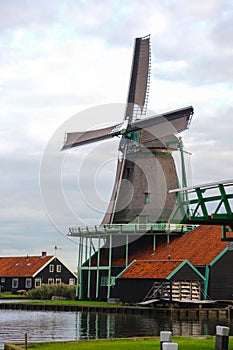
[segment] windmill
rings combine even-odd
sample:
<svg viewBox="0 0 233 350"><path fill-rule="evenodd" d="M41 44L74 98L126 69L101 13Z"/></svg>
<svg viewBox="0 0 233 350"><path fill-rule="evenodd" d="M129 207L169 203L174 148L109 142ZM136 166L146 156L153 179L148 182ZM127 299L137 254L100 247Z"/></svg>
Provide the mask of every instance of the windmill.
<svg viewBox="0 0 233 350"><path fill-rule="evenodd" d="M136 38L135 42L128 96L123 122L105 128L83 132L74 132L66 134L63 150L117 137L121 137L119 148L122 156L118 160L115 181L112 194L108 208L102 221L103 225L135 222L139 223L158 222L163 222L168 220L175 204L175 198L168 191L178 187L178 183L175 165L171 152L178 149L179 141L175 135L188 128L193 112L193 107L187 107L147 118L139 119L146 114L149 91L151 61L150 36Z"/></svg>

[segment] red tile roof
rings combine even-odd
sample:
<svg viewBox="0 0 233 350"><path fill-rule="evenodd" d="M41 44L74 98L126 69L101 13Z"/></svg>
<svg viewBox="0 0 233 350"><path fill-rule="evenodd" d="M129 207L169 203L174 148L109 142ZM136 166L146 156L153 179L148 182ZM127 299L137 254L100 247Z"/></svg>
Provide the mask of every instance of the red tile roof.
<svg viewBox="0 0 233 350"><path fill-rule="evenodd" d="M129 258L132 260L168 260L168 254L171 260L183 260L187 259L192 265L199 266L208 265L226 248L228 243L221 241L221 236L222 234L220 226L199 226L199 227L181 237L178 237L172 240L169 244L165 243L157 247L154 253L151 246L138 252Z"/></svg>
<svg viewBox="0 0 233 350"><path fill-rule="evenodd" d="M175 269L183 262L181 261L168 261L170 260L162 261L152 261L154 260L149 261L145 261L137 260L119 277L122 278L165 278Z"/></svg>
<svg viewBox="0 0 233 350"><path fill-rule="evenodd" d="M168 276L177 266L177 261L181 262L187 259L193 266L203 266L208 265L226 248L228 243L221 240L222 234L222 230L220 226L203 226L198 227L192 231L187 233L180 237L175 238L168 243L160 244L153 252L152 244L145 247L138 247L138 250L133 254L129 254L128 263L130 263L134 260L136 260L121 276L120 278L166 278L163 276ZM114 258L112 261L112 266L125 266L125 258ZM100 265L108 265L108 256L105 254L101 254L100 261ZM92 259L91 265L97 265L97 253ZM172 269L172 264L174 264L174 269ZM170 254L170 260L167 259Z"/></svg>
<svg viewBox="0 0 233 350"><path fill-rule="evenodd" d="M19 257L0 257L0 276L5 277L25 277L32 276L39 270L49 262L53 257L53 256L23 256Z"/></svg>
<svg viewBox="0 0 233 350"><path fill-rule="evenodd" d="M187 260L194 266L202 266L210 264L227 246L227 242L221 241L221 227L217 226L199 226L199 227L181 237L178 237L172 240L169 244L165 243L159 246L153 251L151 246L139 249L137 252L129 257L129 262L136 260L121 276L120 278L166 278L182 261Z"/></svg>

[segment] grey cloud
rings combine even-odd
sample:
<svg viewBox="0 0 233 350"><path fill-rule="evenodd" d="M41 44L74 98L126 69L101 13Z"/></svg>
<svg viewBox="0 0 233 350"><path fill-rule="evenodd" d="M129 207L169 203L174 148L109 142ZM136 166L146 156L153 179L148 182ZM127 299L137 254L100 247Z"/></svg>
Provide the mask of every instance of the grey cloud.
<svg viewBox="0 0 233 350"><path fill-rule="evenodd" d="M57 18L57 9L59 1L48 1L42 0L39 2L32 2L25 0L13 0L9 1L1 1L0 8L1 8L0 15L0 23L1 23L0 27L3 29L9 28L17 26L24 26L27 22L32 24L36 22L41 23L51 22Z"/></svg>
<svg viewBox="0 0 233 350"><path fill-rule="evenodd" d="M72 105L88 104L89 106L99 102L103 94L97 91L89 96L74 92L73 88L63 93L54 87L54 91L43 91L46 84L31 79L28 69L28 62L42 58L47 64L47 73L51 67L55 77L57 71L64 70L64 75L69 74L69 53L78 49L72 45L80 37L87 42L91 38L92 45L95 39L104 41L106 50L118 47L127 47L131 55L133 38L139 35L145 35L156 29L156 19L153 23L153 14L160 14L165 20L165 27L152 38L152 62L156 67L152 73L155 81L161 80L173 84L177 105L182 96L178 96L174 81L184 83L190 90L190 102L198 107L189 131L183 136L187 150L192 153L193 182L200 183L230 178L233 171L232 154L232 110L229 99L225 103L223 95L215 104L204 97L199 101L192 89L205 84L211 90L221 83L223 87L222 92L232 89L232 1L192 1L195 11L190 11L190 3L185 0L153 2L149 1L84 1L44 1L40 2L13 1L1 3L0 20L3 46L1 50L1 66L20 63L20 74L11 76L0 82L1 103L4 108L2 122L4 129L1 133L1 139L9 152L1 155L1 165L4 170L1 176L1 192L5 206L1 213L1 248L6 254L29 253L47 249L56 241L65 246L63 253L71 251L75 262L74 244L65 237L69 226L81 224L101 222L101 214L83 202L78 185L78 171L84 156L88 157L88 150L84 147L78 152L73 152L64 165L62 183L53 181L57 169L55 165L58 157L65 157L59 153L65 131L74 131L109 121L122 120L111 112L102 115L101 109L93 115L87 112L70 126L68 130L61 130L56 140L56 148L49 161L45 178L48 188L50 222L44 211L40 196L39 169L44 145L42 141L37 141L27 128L29 123L33 124L35 120L46 129L48 115L59 124L61 117L55 116L58 109L62 115ZM87 198L91 198L90 174L94 174L103 161L100 154L110 151L109 143L104 143L101 150L90 154L87 176L84 167L82 175L82 188ZM10 46L9 42L17 29L31 30L35 40L32 47L23 48ZM105 199L111 194L111 188L114 177L110 169L106 168L98 185L98 190ZM62 187L71 208L63 208L64 196L56 196L56 184ZM68 45L64 65L62 59L54 62L50 55L58 56ZM154 95L153 105L160 105ZM165 108L171 104L168 95ZM115 69L116 61L108 63ZM50 47L45 46L51 41L55 44ZM47 79L46 73L41 79ZM45 110L51 107L50 113ZM59 37L60 29L63 36ZM97 61L96 67L101 67Z"/></svg>
<svg viewBox="0 0 233 350"><path fill-rule="evenodd" d="M168 8L167 19L167 27L162 35L153 38L153 54L155 61L159 63L174 62L174 71L158 71L157 75L167 80L177 80L186 81L193 85L232 81L233 73L231 62L233 57L232 49L232 26L231 26L233 14L232 5L226 1L215 1L201 2L198 9L198 2L187 3L182 5L183 1L175 2ZM176 72L175 64L183 60L186 64L186 70ZM199 10L194 14L188 10L192 9L192 5ZM203 8L203 17L201 12ZM207 2L209 6L205 6Z"/></svg>
<svg viewBox="0 0 233 350"><path fill-rule="evenodd" d="M193 179L193 183L195 184L214 181L218 181L232 178L233 170L232 151L233 153L233 143L231 135L233 131L232 120L232 106L226 106L226 109L219 108L215 110L211 110L206 109L207 113L203 111L203 115L199 114L198 118L194 119L189 132L184 137L186 149L192 153L191 160Z"/></svg>

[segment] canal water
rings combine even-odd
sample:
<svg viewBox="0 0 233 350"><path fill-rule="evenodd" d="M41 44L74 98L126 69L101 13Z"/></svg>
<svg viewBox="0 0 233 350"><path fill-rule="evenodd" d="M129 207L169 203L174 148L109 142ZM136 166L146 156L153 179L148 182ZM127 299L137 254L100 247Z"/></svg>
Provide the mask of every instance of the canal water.
<svg viewBox="0 0 233 350"><path fill-rule="evenodd" d="M182 335L186 336L193 335L215 335L215 329L216 325L227 325L230 329L230 334L233 335L233 326L232 321L211 319L187 320L175 320L168 316L158 315L137 315L89 312L65 312L43 311L0 310L0 349L4 348L4 343L9 342L24 341L27 332L29 342L71 340L127 337L142 336L159 336L160 330L167 330L172 331L173 335Z"/></svg>

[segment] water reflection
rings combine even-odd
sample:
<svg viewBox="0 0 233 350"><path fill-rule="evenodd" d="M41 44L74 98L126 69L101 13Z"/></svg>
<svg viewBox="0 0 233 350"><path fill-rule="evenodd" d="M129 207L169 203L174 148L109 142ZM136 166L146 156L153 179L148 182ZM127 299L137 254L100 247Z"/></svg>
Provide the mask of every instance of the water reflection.
<svg viewBox="0 0 233 350"><path fill-rule="evenodd" d="M217 324L230 326L227 320L206 319L186 320L177 320L162 316L158 314L156 315L135 315L113 314L107 314L84 313L80 314L81 336L87 339L97 338L127 337L140 336L159 336L161 330L167 330L172 331L173 335L181 335L185 336L194 335L215 335L215 329ZM84 330L86 330L86 335L84 335Z"/></svg>
<svg viewBox="0 0 233 350"><path fill-rule="evenodd" d="M204 319L182 320L172 319L171 317L158 314L154 315L131 315L107 313L81 312L58 312L36 311L0 310L0 349L3 349L3 343L14 341L24 341L24 336L27 332L29 341L52 341L107 338L120 337L147 336L159 336L160 330L171 330L174 335L182 335L186 336L193 335L215 335L215 328L217 324L230 326L230 334L233 335L232 322L230 323L226 320Z"/></svg>

